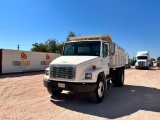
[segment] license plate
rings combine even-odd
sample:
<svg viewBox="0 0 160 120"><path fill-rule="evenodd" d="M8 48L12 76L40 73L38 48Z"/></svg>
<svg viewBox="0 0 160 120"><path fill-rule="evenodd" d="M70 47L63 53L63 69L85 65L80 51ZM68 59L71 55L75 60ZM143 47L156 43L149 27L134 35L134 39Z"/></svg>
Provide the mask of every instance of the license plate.
<svg viewBox="0 0 160 120"><path fill-rule="evenodd" d="M65 84L63 83L58 83L58 87L63 88L65 88Z"/></svg>

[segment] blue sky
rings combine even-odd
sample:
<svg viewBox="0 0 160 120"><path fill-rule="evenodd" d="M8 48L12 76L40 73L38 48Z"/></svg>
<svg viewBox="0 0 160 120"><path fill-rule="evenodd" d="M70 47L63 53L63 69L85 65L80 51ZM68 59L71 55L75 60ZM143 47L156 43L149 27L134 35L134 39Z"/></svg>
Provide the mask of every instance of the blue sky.
<svg viewBox="0 0 160 120"><path fill-rule="evenodd" d="M25 50L29 51L34 43L43 43L50 38L55 38L60 42L65 41L69 31L72 31L79 35L107 34L111 34L114 42L125 49L129 54L131 59L135 56L137 51L146 50L150 51L150 57L157 58L160 54L160 0L0 0L0 48L9 49L17 49L17 45L19 44L21 50Z"/></svg>

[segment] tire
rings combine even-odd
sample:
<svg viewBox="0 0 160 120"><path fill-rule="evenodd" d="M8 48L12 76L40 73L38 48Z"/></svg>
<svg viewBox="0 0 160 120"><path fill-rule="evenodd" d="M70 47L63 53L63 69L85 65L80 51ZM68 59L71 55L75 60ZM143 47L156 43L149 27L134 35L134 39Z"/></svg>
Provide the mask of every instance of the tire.
<svg viewBox="0 0 160 120"><path fill-rule="evenodd" d="M91 101L97 103L101 103L103 101L105 90L105 84L104 80L100 79L102 80L98 80L97 85L97 87L95 91L91 93L90 94Z"/></svg>
<svg viewBox="0 0 160 120"><path fill-rule="evenodd" d="M62 90L51 90L52 92L52 96L57 96L61 94Z"/></svg>
<svg viewBox="0 0 160 120"><path fill-rule="evenodd" d="M108 90L111 83L110 82L109 80L107 83L107 87L106 85L107 89Z"/></svg>
<svg viewBox="0 0 160 120"><path fill-rule="evenodd" d="M124 84L124 70L119 70L117 76L117 85L118 87L122 87Z"/></svg>
<svg viewBox="0 0 160 120"><path fill-rule="evenodd" d="M111 80L113 85L116 86L117 82L117 71L115 71L112 73L112 77Z"/></svg>
<svg viewBox="0 0 160 120"><path fill-rule="evenodd" d="M112 83L113 85L118 87L122 87L124 83L124 70L122 69L120 69L116 71L112 74Z"/></svg>
<svg viewBox="0 0 160 120"><path fill-rule="evenodd" d="M62 90L58 90L47 88L48 92L53 96L57 96L61 94Z"/></svg>

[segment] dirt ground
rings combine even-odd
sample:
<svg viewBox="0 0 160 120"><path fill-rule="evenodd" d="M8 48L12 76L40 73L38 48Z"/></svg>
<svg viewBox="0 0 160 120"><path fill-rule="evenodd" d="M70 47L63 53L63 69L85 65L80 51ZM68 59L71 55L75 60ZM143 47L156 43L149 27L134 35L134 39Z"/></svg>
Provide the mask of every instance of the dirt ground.
<svg viewBox="0 0 160 120"><path fill-rule="evenodd" d="M106 92L105 97L103 103L97 104L91 102L88 94L75 94L64 91L61 96L54 97L54 98L50 96L46 89L43 85L43 80L44 75L43 73L33 74L29 73L13 75L1 75L0 78L0 120L61 120L104 120L109 119L132 120L160 120L160 69L155 68L150 70L137 70L133 68L125 69L125 83L124 87L112 87Z"/></svg>

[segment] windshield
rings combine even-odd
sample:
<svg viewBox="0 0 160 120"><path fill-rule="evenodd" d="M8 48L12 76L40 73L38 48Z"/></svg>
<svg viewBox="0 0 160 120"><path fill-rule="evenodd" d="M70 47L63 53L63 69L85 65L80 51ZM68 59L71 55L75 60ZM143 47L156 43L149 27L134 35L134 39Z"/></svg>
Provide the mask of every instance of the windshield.
<svg viewBox="0 0 160 120"><path fill-rule="evenodd" d="M81 56L100 56L100 41L82 41L80 42L74 42L66 43L64 49L63 55L74 55L78 56L76 55Z"/></svg>
<svg viewBox="0 0 160 120"><path fill-rule="evenodd" d="M147 59L147 56L138 56L137 59Z"/></svg>

